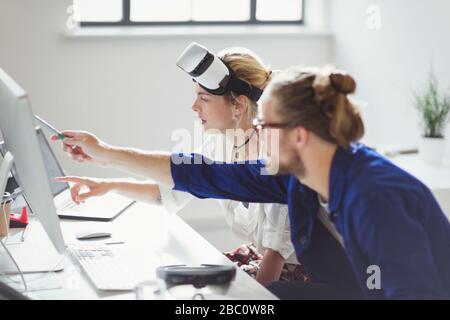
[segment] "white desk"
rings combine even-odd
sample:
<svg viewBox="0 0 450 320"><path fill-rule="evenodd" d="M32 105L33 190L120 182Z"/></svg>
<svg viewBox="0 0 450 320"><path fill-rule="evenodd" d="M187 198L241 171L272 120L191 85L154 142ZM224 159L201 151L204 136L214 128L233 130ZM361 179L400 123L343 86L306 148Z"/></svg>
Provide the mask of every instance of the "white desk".
<svg viewBox="0 0 450 320"><path fill-rule="evenodd" d="M419 154L412 154L410 155L400 155L389 159L398 166L409 172L423 182L433 193L450 220L450 166L442 164L436 165L432 165L424 163Z"/></svg>
<svg viewBox="0 0 450 320"><path fill-rule="evenodd" d="M181 263L196 265L204 263L215 264L233 264L229 260L176 215L169 215L163 207L137 203L111 222L96 222L65 220L61 220L62 230L67 244L76 242L75 235L78 231L87 229L94 230L112 230L113 238L98 243L123 240L125 244L112 246L117 253L123 254L126 258L127 266L141 280L155 280L155 256L163 260L163 264ZM88 279L70 259L66 259L65 270L56 274L64 288L32 292L31 297L41 299L135 299L134 292L101 292L96 290ZM271 293L243 271L238 270L236 277L228 292L228 296L232 299L277 299ZM26 241L33 240L27 237ZM159 265L162 260L157 260Z"/></svg>

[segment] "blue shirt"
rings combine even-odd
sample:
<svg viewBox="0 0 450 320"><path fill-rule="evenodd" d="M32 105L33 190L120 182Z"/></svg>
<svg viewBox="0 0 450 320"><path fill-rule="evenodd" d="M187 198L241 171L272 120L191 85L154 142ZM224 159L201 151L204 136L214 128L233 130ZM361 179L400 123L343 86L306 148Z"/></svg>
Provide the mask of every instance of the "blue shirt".
<svg viewBox="0 0 450 320"><path fill-rule="evenodd" d="M333 159L330 174L329 200L330 218L343 238L348 263L340 261L338 268L349 268L365 297L371 299L421 299L450 298L450 223L428 188L415 178L363 144L355 144L348 149L338 148ZM214 163L198 154L172 154L171 170L176 190L186 191L200 198L224 198L249 202L288 204L292 239L298 259L303 263L309 248L313 247L313 231L319 206L317 193L301 184L295 176L273 176L260 174L264 163L238 163L232 164ZM374 265L380 267L381 289L369 289L367 281L372 272L367 269ZM315 246L315 250L332 257L336 248L320 247ZM354 279L343 279L349 283ZM330 264L326 268L332 268Z"/></svg>

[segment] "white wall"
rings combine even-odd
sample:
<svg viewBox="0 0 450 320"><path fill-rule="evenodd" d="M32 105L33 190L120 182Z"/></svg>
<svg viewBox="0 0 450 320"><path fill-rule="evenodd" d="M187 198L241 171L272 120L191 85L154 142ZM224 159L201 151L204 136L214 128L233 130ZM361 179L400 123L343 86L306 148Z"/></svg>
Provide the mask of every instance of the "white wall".
<svg viewBox="0 0 450 320"><path fill-rule="evenodd" d="M175 143L170 140L172 130L184 127L191 130L196 117L190 107L194 96L191 81L175 65L175 60L187 44L195 40L214 50L238 45L252 49L275 68L284 68L293 64L323 64L333 60L332 38L325 34L305 32L276 33L271 35L243 32L239 34L190 35L188 31L183 35L99 36L89 37L65 35L66 9L71 4L71 0L0 0L0 67L10 74L28 92L34 111L60 128L90 130L109 143L142 148L170 150ZM73 174L100 176L123 176L121 172L73 163L56 148L65 169ZM201 205L197 202L185 209L182 215L189 217L216 217L221 212L215 202L207 201ZM314 29L325 27L323 16L326 10L326 1L316 1L308 7L307 20ZM202 224L211 226L210 221Z"/></svg>
<svg viewBox="0 0 450 320"><path fill-rule="evenodd" d="M419 88L426 82L431 64L444 90L450 88L450 21L449 17L450 5L449 0L341 0L337 1L330 0L331 30L335 39L336 64L354 74L359 85L358 96L368 102L368 106L363 110L367 129L367 140L377 143L416 143L421 134L417 115L413 106L411 95L412 90ZM375 5L380 9L381 29L367 29L368 7ZM450 137L450 129L446 135Z"/></svg>

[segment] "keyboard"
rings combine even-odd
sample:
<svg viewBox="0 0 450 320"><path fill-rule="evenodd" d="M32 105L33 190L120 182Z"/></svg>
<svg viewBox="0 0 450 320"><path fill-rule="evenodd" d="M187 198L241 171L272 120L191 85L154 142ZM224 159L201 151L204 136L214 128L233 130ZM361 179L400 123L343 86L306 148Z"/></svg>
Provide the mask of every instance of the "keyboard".
<svg viewBox="0 0 450 320"><path fill-rule="evenodd" d="M72 209L76 207L76 203L71 199L67 199L66 201L62 203L58 209L59 210L68 210Z"/></svg>
<svg viewBox="0 0 450 320"><path fill-rule="evenodd" d="M130 291L135 289L136 281L131 276L120 264L117 258L113 253L106 245L84 244L69 245L69 251L79 264L98 290L105 291Z"/></svg>

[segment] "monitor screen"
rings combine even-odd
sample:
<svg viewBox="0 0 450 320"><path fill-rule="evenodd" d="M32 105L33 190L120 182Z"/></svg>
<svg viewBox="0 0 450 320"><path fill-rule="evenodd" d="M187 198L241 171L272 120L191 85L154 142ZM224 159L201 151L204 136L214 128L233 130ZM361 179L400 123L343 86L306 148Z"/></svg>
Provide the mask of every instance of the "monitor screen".
<svg viewBox="0 0 450 320"><path fill-rule="evenodd" d="M60 166L45 136L39 127L36 131L40 148L43 155L43 157L53 196L57 195L69 188L69 184L55 181L54 178L65 175ZM5 147L3 141L0 144L0 153L4 156L6 152Z"/></svg>

